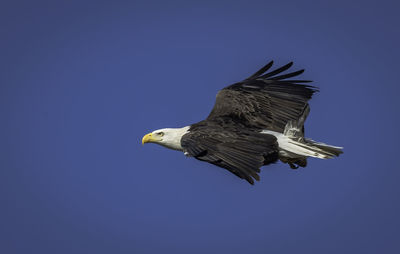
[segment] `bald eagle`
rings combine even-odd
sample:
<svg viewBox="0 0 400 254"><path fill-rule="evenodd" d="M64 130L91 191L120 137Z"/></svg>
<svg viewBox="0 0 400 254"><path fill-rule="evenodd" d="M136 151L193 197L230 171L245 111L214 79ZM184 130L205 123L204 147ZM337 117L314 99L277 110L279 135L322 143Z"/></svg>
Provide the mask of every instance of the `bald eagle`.
<svg viewBox="0 0 400 254"><path fill-rule="evenodd" d="M293 169L306 166L308 156L323 159L332 158L342 153L342 147L337 147L314 141L304 137L304 123L310 110L308 102L314 93L318 91L316 87L306 84L312 81L304 80L290 79L301 74L305 70L300 70L284 74L293 64L293 61L268 73L273 64L273 60L245 80L226 87L218 92L214 107L206 119L197 123L181 128L168 128L156 130L143 136L142 143L155 143L171 149L181 151L187 156L216 165L227 170L254 185L254 179L259 181L260 167L273 163L279 160L287 164Z"/></svg>

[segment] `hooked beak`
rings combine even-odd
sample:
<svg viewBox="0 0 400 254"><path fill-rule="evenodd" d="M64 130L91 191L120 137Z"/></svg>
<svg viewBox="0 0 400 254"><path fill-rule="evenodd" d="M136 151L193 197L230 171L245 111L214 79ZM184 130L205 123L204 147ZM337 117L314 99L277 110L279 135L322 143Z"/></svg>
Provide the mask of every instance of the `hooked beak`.
<svg viewBox="0 0 400 254"><path fill-rule="evenodd" d="M145 135L142 139L142 145L145 145L143 144L148 143L153 141L152 134L153 133L149 133Z"/></svg>

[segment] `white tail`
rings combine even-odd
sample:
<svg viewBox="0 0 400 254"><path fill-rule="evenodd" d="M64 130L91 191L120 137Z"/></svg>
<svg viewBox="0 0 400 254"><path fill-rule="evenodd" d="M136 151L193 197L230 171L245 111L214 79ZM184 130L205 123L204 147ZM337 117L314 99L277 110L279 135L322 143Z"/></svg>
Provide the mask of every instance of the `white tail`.
<svg viewBox="0 0 400 254"><path fill-rule="evenodd" d="M278 138L279 147L287 152L302 156L313 157L323 159L328 159L333 157L338 156L342 153L342 147L333 146L318 142L316 142L310 139L302 139L301 141L297 141L293 140L286 136L282 135L282 138Z"/></svg>
<svg viewBox="0 0 400 254"><path fill-rule="evenodd" d="M311 140L311 139L304 138L303 126L305 119L309 112L309 108L307 107L304 112L302 116L298 121L289 121L286 125L283 133L279 133L274 131L264 130L263 129L262 133L270 134L276 136L279 145L280 153L282 157L290 158L311 157L326 159L332 158L338 156L342 153L342 147L333 146Z"/></svg>

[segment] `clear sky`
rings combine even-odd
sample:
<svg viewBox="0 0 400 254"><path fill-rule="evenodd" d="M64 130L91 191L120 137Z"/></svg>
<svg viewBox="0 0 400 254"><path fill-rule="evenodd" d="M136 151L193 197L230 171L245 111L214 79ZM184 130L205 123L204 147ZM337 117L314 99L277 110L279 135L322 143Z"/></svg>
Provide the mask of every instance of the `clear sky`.
<svg viewBox="0 0 400 254"><path fill-rule="evenodd" d="M0 253L19 253L251 253L400 253L399 154L399 44L399 4L394 1L204 1L197 3L193 1L6 1L1 2L0 22ZM343 156L329 161L310 159L308 167L296 171L281 163L262 168L261 181L252 186L224 170L152 144L142 146L140 142L143 135L153 130L166 127L181 127L204 119L212 107L218 90L251 74L271 60L281 65L293 60L295 69L306 68L302 78L314 80L321 91L311 100L311 112L306 123L306 135L316 140L345 147Z"/></svg>

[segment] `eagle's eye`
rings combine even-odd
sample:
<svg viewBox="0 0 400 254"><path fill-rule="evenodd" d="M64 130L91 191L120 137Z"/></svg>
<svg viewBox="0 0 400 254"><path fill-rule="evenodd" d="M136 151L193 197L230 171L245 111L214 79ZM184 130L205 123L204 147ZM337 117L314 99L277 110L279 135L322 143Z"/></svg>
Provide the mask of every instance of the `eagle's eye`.
<svg viewBox="0 0 400 254"><path fill-rule="evenodd" d="M164 132L161 132L157 133L157 134L162 137L163 135L164 137Z"/></svg>

